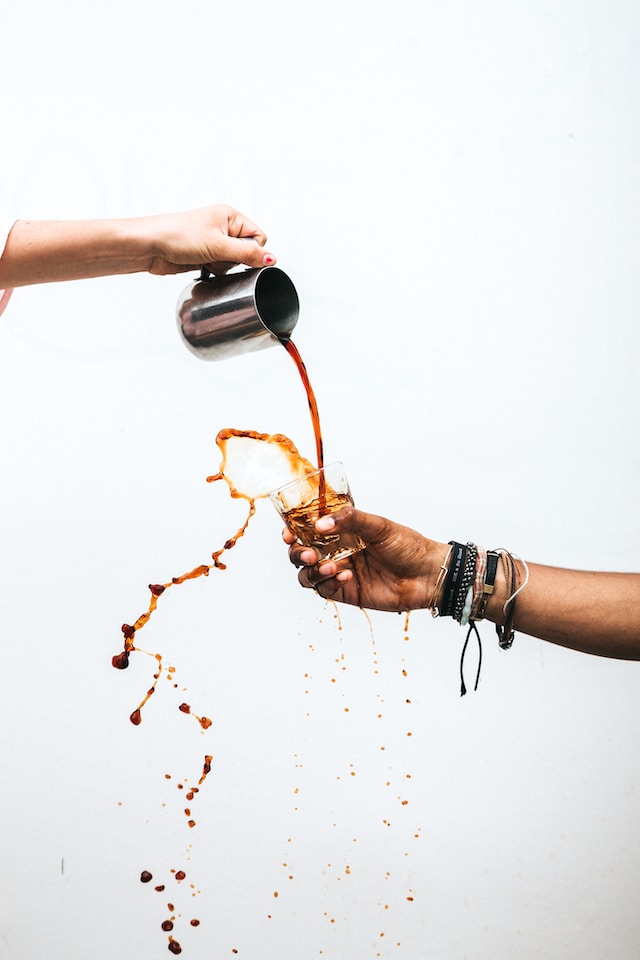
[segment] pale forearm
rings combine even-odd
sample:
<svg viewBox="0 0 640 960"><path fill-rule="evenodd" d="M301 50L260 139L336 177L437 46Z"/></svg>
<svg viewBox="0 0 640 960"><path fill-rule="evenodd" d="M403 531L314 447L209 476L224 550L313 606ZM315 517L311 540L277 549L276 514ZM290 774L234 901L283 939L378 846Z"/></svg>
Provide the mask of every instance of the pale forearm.
<svg viewBox="0 0 640 960"><path fill-rule="evenodd" d="M0 264L0 287L15 287L31 284L134 273L148 270L154 253L145 225L146 218L80 221L17 221L10 232Z"/></svg>
<svg viewBox="0 0 640 960"><path fill-rule="evenodd" d="M134 218L127 220L61 220L55 221L17 220L8 237L4 253L0 261L0 287L19 287L27 284L110 276L117 274L136 273L147 270L152 257L152 251L142 229L143 218Z"/></svg>
<svg viewBox="0 0 640 960"><path fill-rule="evenodd" d="M215 204L211 206L178 213L129 218L73 221L17 221L10 231L0 262L0 289L31 284L145 272L160 275L181 273L205 266L214 273L223 272L240 263L255 268L276 264L276 257L264 248L267 236L255 223L227 204Z"/></svg>

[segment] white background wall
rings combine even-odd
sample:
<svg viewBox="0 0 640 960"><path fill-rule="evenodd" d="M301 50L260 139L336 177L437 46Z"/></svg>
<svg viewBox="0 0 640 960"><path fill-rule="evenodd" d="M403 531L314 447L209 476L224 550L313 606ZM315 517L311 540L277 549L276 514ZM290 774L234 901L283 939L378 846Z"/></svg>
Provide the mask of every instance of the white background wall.
<svg viewBox="0 0 640 960"><path fill-rule="evenodd" d="M139 642L177 668L178 692L163 679L137 730L127 720L150 682L154 663L138 654L125 674L109 666L121 643L120 625L147 609L147 587L206 561L242 521L243 507L204 479L220 465L214 435L226 425L287 434L312 458L312 437L302 388L284 350L215 365L192 358L176 338L173 305L189 278L135 277L28 288L16 292L0 328L2 740L0 954L6 960L165 958L167 901L181 914L174 932L188 960L332 958L636 960L640 933L638 665L578 655L522 636L503 654L488 625L479 692L458 697L459 627L423 616L376 615L370 628L359 610L336 611L296 585L273 510L262 502L244 541L228 557L228 569L167 593ZM345 460L358 504L434 535L508 547L530 560L597 569L638 570L640 449L637 420L640 199L640 9L630 0L449 2L185 3L36 3L2 12L0 211L24 217L66 218L144 214L227 200L264 225L282 268L294 279L303 306L295 336L318 394L328 458ZM189 832L177 783L197 779L207 752L215 766L193 806L198 826ZM215 721L207 735L176 709L183 698ZM182 867L189 876L180 887L169 872ZM149 887L138 882L142 868L155 874Z"/></svg>

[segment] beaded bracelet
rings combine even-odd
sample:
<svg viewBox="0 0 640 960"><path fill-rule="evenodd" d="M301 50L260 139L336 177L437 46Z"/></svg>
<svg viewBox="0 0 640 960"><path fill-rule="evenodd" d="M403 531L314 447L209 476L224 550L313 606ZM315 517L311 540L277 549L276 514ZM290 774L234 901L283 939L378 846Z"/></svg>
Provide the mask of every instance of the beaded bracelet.
<svg viewBox="0 0 640 960"><path fill-rule="evenodd" d="M475 545L471 543L466 543L466 549L465 566L457 587L455 599L453 617L460 623L462 618L464 607L466 603L468 591L474 582L475 576L477 553L477 549Z"/></svg>

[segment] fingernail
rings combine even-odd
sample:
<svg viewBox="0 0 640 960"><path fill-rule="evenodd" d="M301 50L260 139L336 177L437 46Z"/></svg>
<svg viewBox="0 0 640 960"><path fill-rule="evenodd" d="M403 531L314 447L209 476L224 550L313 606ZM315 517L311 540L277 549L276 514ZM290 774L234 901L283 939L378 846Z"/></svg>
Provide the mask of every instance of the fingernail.
<svg viewBox="0 0 640 960"><path fill-rule="evenodd" d="M335 525L334 519L330 516L321 517L317 520L315 525L317 530L323 532L327 532L334 529Z"/></svg>
<svg viewBox="0 0 640 960"><path fill-rule="evenodd" d="M267 265L271 265L275 263L275 257L269 254L266 254L263 259L264 264Z"/></svg>

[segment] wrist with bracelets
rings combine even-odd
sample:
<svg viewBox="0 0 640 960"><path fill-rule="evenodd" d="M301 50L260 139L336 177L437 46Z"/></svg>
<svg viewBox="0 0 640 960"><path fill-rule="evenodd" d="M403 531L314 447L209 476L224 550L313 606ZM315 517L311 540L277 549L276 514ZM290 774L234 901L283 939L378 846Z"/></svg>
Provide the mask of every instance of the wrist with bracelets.
<svg viewBox="0 0 640 960"><path fill-rule="evenodd" d="M464 656L471 633L475 632L478 642L480 656L474 690L478 687L482 654L481 640L475 623L485 618L487 606L494 592L499 567L502 563L507 587L507 599L503 606L504 624L495 627L501 649L509 649L512 645L515 634L514 620L517 597L528 581L528 569L526 563L520 560L525 572L524 581L518 586L519 571L516 558L504 548L486 550L470 542L464 544L449 540L449 551L439 571L429 608L434 617L451 617L463 626L469 627L462 653L460 666L461 682L461 696L466 693L463 672Z"/></svg>

